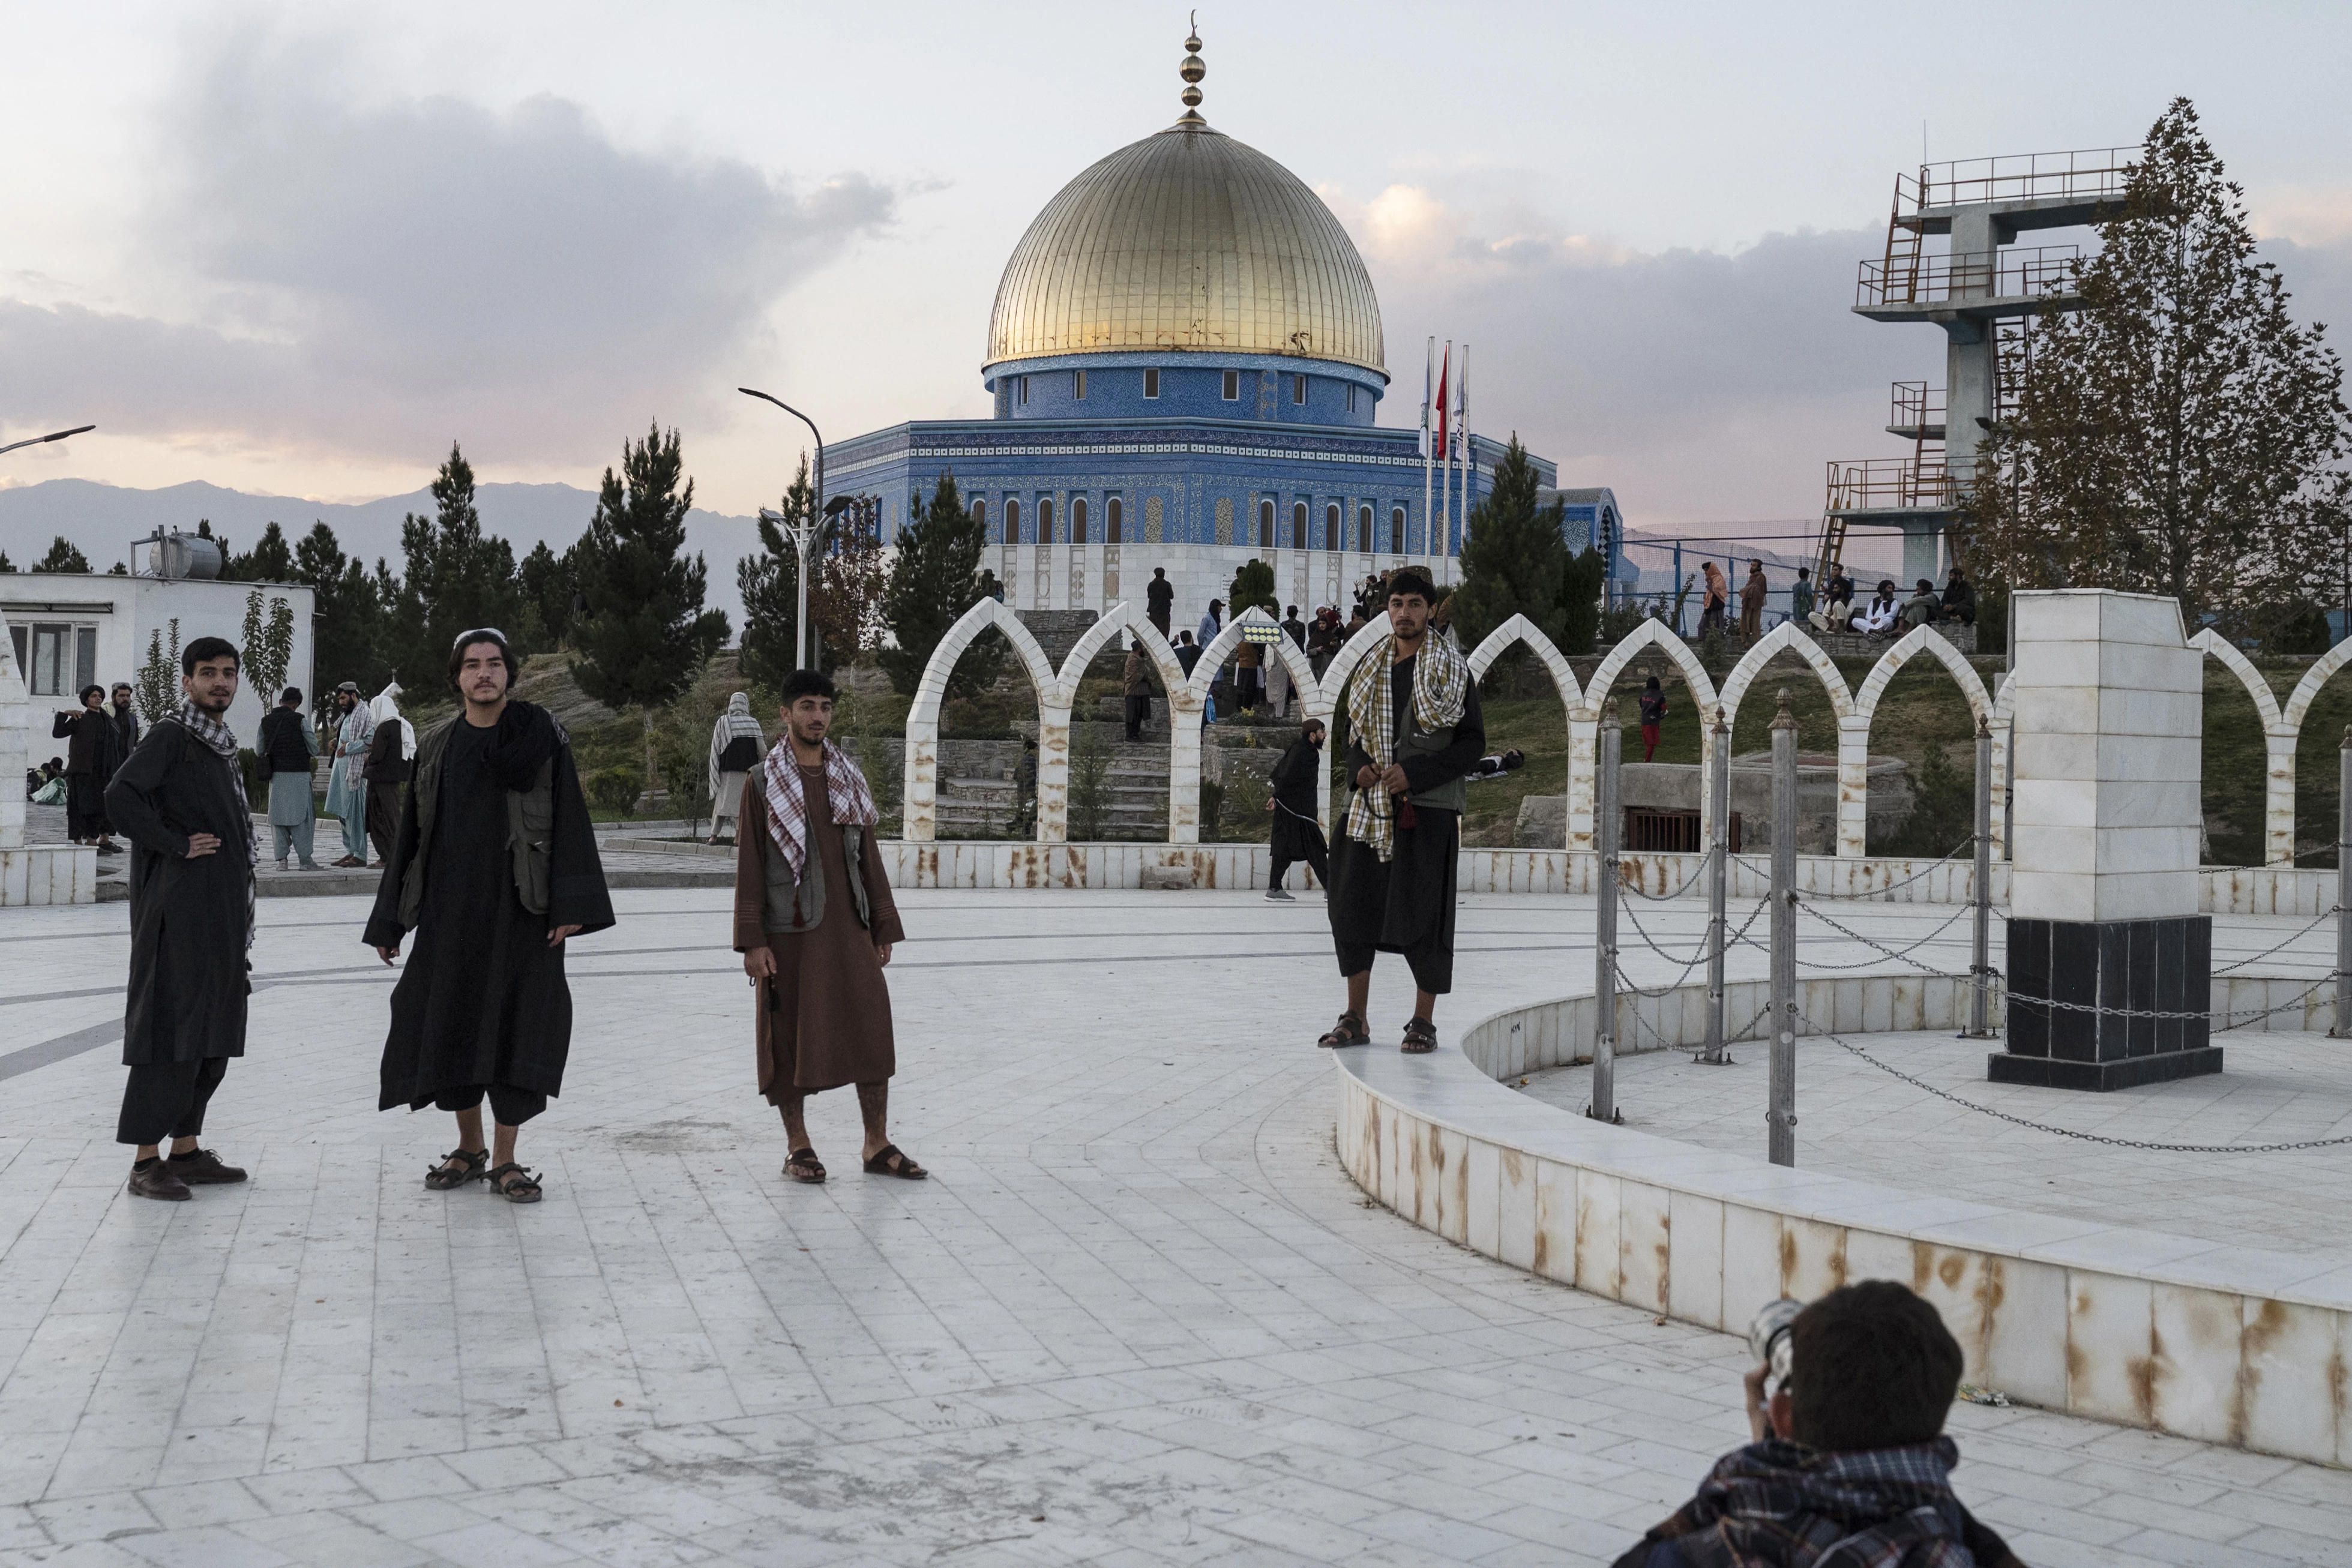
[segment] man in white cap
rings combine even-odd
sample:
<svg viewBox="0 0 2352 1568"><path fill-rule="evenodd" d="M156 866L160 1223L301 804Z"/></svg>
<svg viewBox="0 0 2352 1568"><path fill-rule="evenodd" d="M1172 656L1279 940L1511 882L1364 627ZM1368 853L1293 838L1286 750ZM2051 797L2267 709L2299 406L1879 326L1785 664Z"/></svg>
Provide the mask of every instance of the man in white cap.
<svg viewBox="0 0 2352 1568"><path fill-rule="evenodd" d="M727 711L714 723L709 753L708 778L713 806L708 842L718 845L722 820L733 830L738 818L746 776L759 763L767 747L762 729L751 711L747 693L738 692L731 695Z"/></svg>
<svg viewBox="0 0 2352 1568"><path fill-rule="evenodd" d="M403 799L402 788L409 781L416 744L414 727L401 716L395 700L404 689L394 680L368 706L375 727L362 770L366 786L365 827L380 864L388 862L393 853Z"/></svg>

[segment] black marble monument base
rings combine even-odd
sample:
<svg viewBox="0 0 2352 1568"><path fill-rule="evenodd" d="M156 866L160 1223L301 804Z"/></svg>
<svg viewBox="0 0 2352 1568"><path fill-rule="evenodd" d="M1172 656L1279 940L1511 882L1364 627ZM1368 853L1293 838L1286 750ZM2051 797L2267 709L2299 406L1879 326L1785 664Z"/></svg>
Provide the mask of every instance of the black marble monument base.
<svg viewBox="0 0 2352 1568"><path fill-rule="evenodd" d="M2222 1071L2222 1050L2210 1041L2210 916L2200 915L2135 921L2085 922L2014 919L2008 925L2008 1050L1989 1056L1990 1081L2098 1091L2116 1089Z"/></svg>

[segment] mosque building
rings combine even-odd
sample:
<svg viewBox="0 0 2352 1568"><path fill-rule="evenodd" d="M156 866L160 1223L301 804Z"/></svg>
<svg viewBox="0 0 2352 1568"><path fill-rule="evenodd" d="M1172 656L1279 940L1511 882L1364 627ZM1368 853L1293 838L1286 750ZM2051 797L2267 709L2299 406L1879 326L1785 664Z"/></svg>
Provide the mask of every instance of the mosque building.
<svg viewBox="0 0 2352 1568"><path fill-rule="evenodd" d="M1456 463L1451 507L1425 489L1417 402L1409 427L1377 427L1374 414L1390 386L1380 308L1366 266L1337 218L1309 187L1271 158L1211 128L1199 110L1203 68L1195 37L1182 65L1184 113L1171 127L1118 150L1078 174L1036 216L1009 259L997 289L982 375L994 400L992 418L908 422L826 446L827 489L877 497L886 543L948 471L988 527L989 559L1008 603L1023 611L1097 611L1125 597L1139 604L1155 568L1175 583L1177 624L1190 624L1252 557L1268 562L1286 605L1346 604L1366 577L1412 560L1455 580L1465 514L1487 494L1506 444L1474 434ZM1622 525L1609 490L1554 492L1555 465L1536 457L1546 499L1567 502L1570 549L1598 543L1618 563Z"/></svg>

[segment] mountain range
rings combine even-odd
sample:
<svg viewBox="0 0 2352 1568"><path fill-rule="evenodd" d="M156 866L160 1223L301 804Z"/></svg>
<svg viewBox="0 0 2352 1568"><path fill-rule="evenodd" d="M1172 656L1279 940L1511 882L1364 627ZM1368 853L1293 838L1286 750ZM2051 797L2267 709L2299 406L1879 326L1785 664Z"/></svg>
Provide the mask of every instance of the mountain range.
<svg viewBox="0 0 2352 1568"><path fill-rule="evenodd" d="M162 529L193 532L201 518L235 550L247 549L270 521L278 522L291 545L320 521L329 524L347 554L372 563L380 555L401 570L401 519L409 513L431 517L436 507L428 489L358 503L324 503L287 497L250 494L195 480L159 489L138 489L68 477L0 490L0 547L21 571L40 559L58 535L74 543L100 572L131 559L132 542ZM583 534L597 503L595 494L567 484L490 484L478 485L475 500L485 529L509 539L519 559L541 539L560 554ZM734 572L738 559L759 550L756 519L696 509L688 513L687 549L704 555L709 570L706 603L729 612L731 628L740 634L743 617Z"/></svg>

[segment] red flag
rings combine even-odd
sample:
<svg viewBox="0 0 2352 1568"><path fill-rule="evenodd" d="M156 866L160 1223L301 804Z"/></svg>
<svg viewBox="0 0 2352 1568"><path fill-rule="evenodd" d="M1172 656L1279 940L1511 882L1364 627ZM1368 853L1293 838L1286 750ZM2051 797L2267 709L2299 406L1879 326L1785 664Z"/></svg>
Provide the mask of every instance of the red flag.
<svg viewBox="0 0 2352 1568"><path fill-rule="evenodd" d="M1451 457L1451 448L1446 444L1448 425L1447 378L1450 371L1450 356L1451 345L1449 341L1441 367L1437 393L1438 424L1438 438L1437 452L1444 457Z"/></svg>

